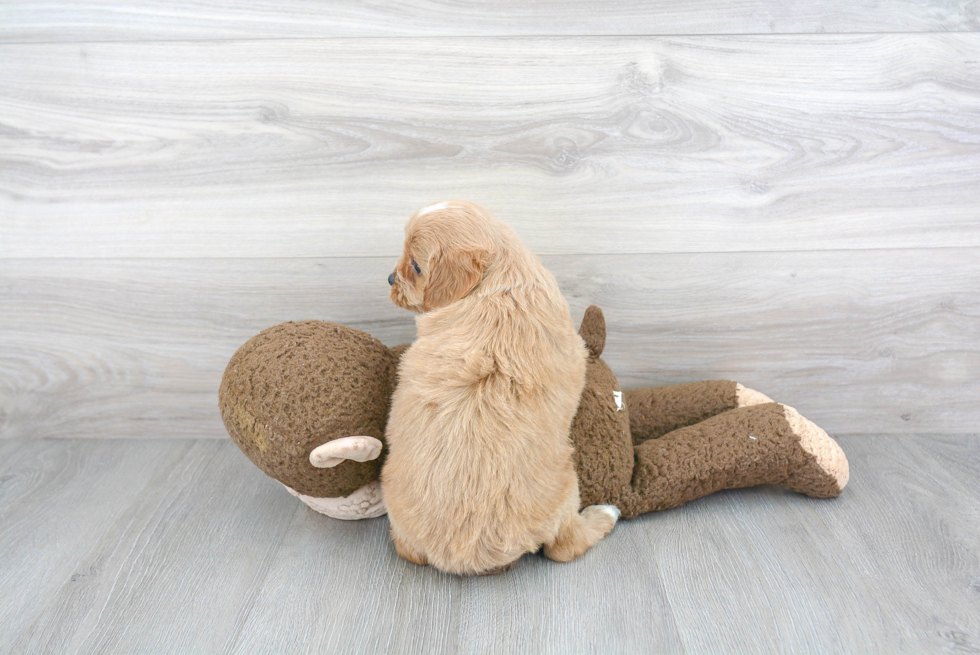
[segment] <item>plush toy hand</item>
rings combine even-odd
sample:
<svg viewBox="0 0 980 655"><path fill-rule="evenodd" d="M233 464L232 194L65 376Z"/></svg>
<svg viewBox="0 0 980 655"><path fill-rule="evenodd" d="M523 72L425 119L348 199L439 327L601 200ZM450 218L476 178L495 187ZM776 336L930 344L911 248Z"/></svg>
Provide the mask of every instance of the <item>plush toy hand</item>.
<svg viewBox="0 0 980 655"><path fill-rule="evenodd" d="M325 497L313 497L302 494L286 485L287 490L317 512L336 518L346 520L356 520L376 517L387 513L383 494L379 480L374 480L358 489L346 497L337 498ZM349 436L330 441L312 450L309 456L310 463L317 468L332 468L347 460L363 462L379 458L383 446L382 442L374 437L364 436Z"/></svg>
<svg viewBox="0 0 980 655"><path fill-rule="evenodd" d="M320 468L332 468L347 460L362 462L373 460L379 457L383 445L381 441L373 437L365 436L348 436L330 441L312 450L309 457L310 463L314 466Z"/></svg>

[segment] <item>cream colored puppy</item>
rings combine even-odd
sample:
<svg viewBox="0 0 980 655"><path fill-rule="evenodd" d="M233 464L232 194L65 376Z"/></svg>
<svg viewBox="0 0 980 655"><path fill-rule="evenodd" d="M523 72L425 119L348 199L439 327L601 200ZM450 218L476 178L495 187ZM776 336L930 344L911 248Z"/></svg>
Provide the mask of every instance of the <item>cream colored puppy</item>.
<svg viewBox="0 0 980 655"><path fill-rule="evenodd" d="M580 556L613 528L619 513L613 506L591 506L579 513L580 498L568 432L584 385L586 351L554 278L506 225L476 204L450 200L421 209L407 222L404 252L389 280L393 302L417 313L417 339L402 356L386 432L389 451L381 474L394 544L400 557L457 574L491 573L506 569L524 554L543 547L546 557L565 562Z"/></svg>

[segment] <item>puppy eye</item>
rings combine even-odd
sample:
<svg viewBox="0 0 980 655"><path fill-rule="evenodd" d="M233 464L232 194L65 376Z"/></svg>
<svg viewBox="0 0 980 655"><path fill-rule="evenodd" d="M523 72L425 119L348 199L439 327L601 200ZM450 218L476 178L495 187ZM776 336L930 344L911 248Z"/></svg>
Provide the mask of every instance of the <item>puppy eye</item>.
<svg viewBox="0 0 980 655"><path fill-rule="evenodd" d="M420 274L421 272L420 266L413 260L412 259L411 264L416 274Z"/></svg>

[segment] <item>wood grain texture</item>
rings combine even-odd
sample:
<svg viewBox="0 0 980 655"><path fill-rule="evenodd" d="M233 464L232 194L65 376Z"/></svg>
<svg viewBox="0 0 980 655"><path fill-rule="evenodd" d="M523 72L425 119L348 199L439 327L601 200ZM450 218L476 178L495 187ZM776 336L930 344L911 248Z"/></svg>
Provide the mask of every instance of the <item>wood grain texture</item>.
<svg viewBox="0 0 980 655"><path fill-rule="evenodd" d="M180 459L190 446L190 442L149 440L137 444L118 441L36 440L33 445L10 453L6 445L0 453L0 588L6 590L0 597L0 652L29 652L19 648L12 648L17 637L64 586L71 587L101 573L101 562L91 560L84 564L91 549L135 501L157 471ZM98 605L74 610L97 611Z"/></svg>
<svg viewBox="0 0 980 655"><path fill-rule="evenodd" d="M586 558L559 567L539 556L523 558L520 575L463 578L442 574L428 567L415 567L398 558L389 542L387 518L325 526L322 517L308 512L303 522L292 527L235 647L237 653L300 652L320 648L322 652L362 653L471 652L522 653L635 652L641 644L649 652L682 652L682 647L654 561L647 557L647 544L642 534L623 530L619 544L601 543ZM607 557L628 558L634 565L629 573L595 564L598 559ZM291 607L294 621L304 629L268 630L282 615L283 607Z"/></svg>
<svg viewBox="0 0 980 655"><path fill-rule="evenodd" d="M383 3L343 2L318 3L305 0L187 1L134 0L93 2L4 2L0 7L0 38L4 41L115 41L175 39L228 39L284 37L562 35L681 34L965 31L980 31L980 9L974 1L955 2L896 0L816 0L804 3L787 3L770 0L672 0L603 2L599 0L568 0L543 2L454 0L400 2L395 6Z"/></svg>
<svg viewBox="0 0 980 655"><path fill-rule="evenodd" d="M755 251L980 246L980 34L612 38L350 39L211 42L0 45L0 235L0 257L185 257L396 256L401 246L401 226L413 209L454 195L479 201L513 224L531 248L542 254Z"/></svg>
<svg viewBox="0 0 980 655"><path fill-rule="evenodd" d="M735 379L792 406L833 433L925 431L971 432L980 421L980 345L979 250L969 249L546 257L543 263L554 272L578 322L588 304L598 304L606 313L609 334L604 356L625 388L720 378ZM349 259L95 260L0 260L0 437L225 437L217 410L217 391L223 370L235 349L260 330L286 320L329 319L365 330L391 346L414 339L414 318L388 301L386 279L395 259L353 258Z"/></svg>
<svg viewBox="0 0 980 655"><path fill-rule="evenodd" d="M722 493L697 501L674 531L652 530L660 515L646 515L638 521L650 524L651 551L660 553L664 583L689 653L728 652L735 643L744 652L924 652L969 651L980 646L980 597L976 592L980 562L980 525L976 486L967 482L980 476L980 441L977 437L871 436L840 439L850 461L851 481L840 498L830 503L761 489ZM962 463L959 469L948 468L944 461L952 457ZM743 569L754 572L748 577L737 574Z"/></svg>
<svg viewBox="0 0 980 655"><path fill-rule="evenodd" d="M623 521L584 558L562 565L535 555L525 556L513 571L497 576L465 578L444 575L397 558L387 537L387 518L345 523L313 513L250 464L230 441L149 441L21 440L0 442L0 454L12 447L20 459L7 467L28 492L15 500L0 495L0 512L26 515L30 498L49 498L30 506L33 522L18 521L15 529L0 529L0 571L16 571L18 588L30 588L33 613L29 622L19 621L9 593L0 600L0 624L6 626L0 650L13 652L352 653L603 653L968 652L980 648L980 487L980 438L973 436L871 435L839 438L851 461L851 483L838 500L816 500L770 487L722 492L672 510ZM111 507L121 507L111 471L143 470L149 460L163 463L128 500L125 511L108 511L93 501L74 506L66 498L79 490ZM45 545L47 568L28 559L14 567L12 556L29 543ZM46 461L43 476L29 462ZM49 457L53 448L72 456Z"/></svg>
<svg viewBox="0 0 980 655"><path fill-rule="evenodd" d="M21 632L13 646L13 652L148 652L160 649L147 647L166 638L168 652L225 652L246 618L252 597L258 592L294 513L306 513L289 498L268 494L268 486L282 486L257 484L262 477L230 442L179 440L171 448L176 456L144 485L138 497L123 514L88 544L90 550L78 561L76 573L48 598L44 611ZM106 448L108 442L100 441L93 446ZM125 463L125 449L117 459ZM119 446L132 449L132 441Z"/></svg>

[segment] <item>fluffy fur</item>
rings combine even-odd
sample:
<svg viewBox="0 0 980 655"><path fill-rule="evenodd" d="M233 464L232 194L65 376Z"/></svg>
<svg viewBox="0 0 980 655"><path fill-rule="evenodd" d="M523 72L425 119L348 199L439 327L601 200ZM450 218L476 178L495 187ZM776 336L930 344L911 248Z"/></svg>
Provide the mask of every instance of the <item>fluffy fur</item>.
<svg viewBox="0 0 980 655"><path fill-rule="evenodd" d="M612 506L591 506L579 513L580 500L569 430L583 388L587 353L554 278L508 227L480 207L465 201L449 201L418 210L406 226L405 248L392 277L391 299L400 306L417 312L417 339L401 358L386 435L389 452L381 475L397 554L416 563L459 574L491 573L510 567L522 554L544 548L545 555L560 562L577 558L612 529L619 512Z"/></svg>

